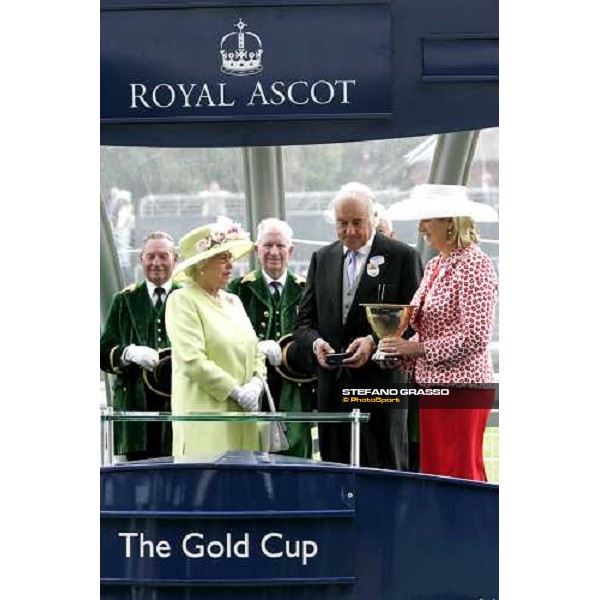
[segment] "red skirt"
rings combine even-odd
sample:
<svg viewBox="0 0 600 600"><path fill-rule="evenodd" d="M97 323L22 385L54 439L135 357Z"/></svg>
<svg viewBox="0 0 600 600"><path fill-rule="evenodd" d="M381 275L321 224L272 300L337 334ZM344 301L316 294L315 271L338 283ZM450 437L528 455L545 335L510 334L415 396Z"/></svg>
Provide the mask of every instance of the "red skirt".
<svg viewBox="0 0 600 600"><path fill-rule="evenodd" d="M495 389L474 389L450 388L450 395L434 399L427 397L420 399L420 472L430 474L449 476L473 480L487 481L483 457L483 441L484 433L495 395Z"/></svg>

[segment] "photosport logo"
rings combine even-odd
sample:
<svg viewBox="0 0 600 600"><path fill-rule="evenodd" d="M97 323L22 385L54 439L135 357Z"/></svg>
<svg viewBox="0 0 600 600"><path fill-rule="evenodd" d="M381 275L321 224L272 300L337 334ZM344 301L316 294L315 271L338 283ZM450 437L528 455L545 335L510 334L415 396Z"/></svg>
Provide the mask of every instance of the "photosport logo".
<svg viewBox="0 0 600 600"><path fill-rule="evenodd" d="M151 84L139 81L129 83L129 113L153 111L158 117L161 111L174 111L181 115L204 115L243 112L249 114L277 114L279 109L284 113L293 112L297 106L307 110L321 111L323 107L329 106L337 110L350 110L353 100L352 96L357 87L357 79L326 77L308 77L269 79L263 67L263 43L258 34L250 30L247 23L239 18L233 30L222 36L218 48L220 59L220 69L209 74L203 80L167 81ZM242 84L241 77L263 75L248 86ZM220 80L221 74L236 77L238 81ZM283 52L270 48L270 56L282 56ZM285 50L289 51L291 44L287 38ZM209 66L212 61L206 61L202 66ZM303 47L302 54L307 50Z"/></svg>

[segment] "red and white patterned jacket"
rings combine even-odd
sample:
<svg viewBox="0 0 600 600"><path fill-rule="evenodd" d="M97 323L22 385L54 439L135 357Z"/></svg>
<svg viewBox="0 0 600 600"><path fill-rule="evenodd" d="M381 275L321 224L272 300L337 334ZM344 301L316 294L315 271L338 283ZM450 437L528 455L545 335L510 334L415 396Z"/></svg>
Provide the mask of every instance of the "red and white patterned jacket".
<svg viewBox="0 0 600 600"><path fill-rule="evenodd" d="M494 319L494 310L498 295L498 282L492 261L476 244L457 250L444 258L440 255L434 258L427 264L421 284L410 304L418 306L410 322L416 333L411 340L424 342L426 357L403 361L405 368L412 368L415 382L423 384L491 383L495 380L489 346L492 338ZM439 270L436 277L435 272L439 265Z"/></svg>

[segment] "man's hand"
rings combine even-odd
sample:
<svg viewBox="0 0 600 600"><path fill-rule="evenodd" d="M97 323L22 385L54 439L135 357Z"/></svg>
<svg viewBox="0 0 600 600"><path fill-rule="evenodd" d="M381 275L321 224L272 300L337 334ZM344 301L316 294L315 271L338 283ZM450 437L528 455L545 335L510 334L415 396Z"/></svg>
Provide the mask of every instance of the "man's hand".
<svg viewBox="0 0 600 600"><path fill-rule="evenodd" d="M343 365L349 368L360 368L369 360L375 348L375 344L371 336L356 338L347 348L346 352L352 353L353 355L343 361Z"/></svg>
<svg viewBox="0 0 600 600"><path fill-rule="evenodd" d="M320 366L325 369L330 370L334 368L325 362L325 358L327 355L335 352L333 348L329 344L329 343L322 339L318 339L315 343L314 347L317 360Z"/></svg>
<svg viewBox="0 0 600 600"><path fill-rule="evenodd" d="M268 359L269 363L273 366L279 366L282 361L282 354L280 346L276 341L272 340L266 340L258 343L258 350Z"/></svg>
<svg viewBox="0 0 600 600"><path fill-rule="evenodd" d="M123 353L122 358L126 365L132 362L149 371L152 371L159 361L159 354L155 349L145 346L139 346L132 344L127 347Z"/></svg>

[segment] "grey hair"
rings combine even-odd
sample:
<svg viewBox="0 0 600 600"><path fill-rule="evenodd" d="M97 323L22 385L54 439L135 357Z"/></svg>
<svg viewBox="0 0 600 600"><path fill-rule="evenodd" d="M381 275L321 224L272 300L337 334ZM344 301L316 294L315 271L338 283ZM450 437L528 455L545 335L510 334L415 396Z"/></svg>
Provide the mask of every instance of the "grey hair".
<svg viewBox="0 0 600 600"><path fill-rule="evenodd" d="M171 243L173 252L177 256L177 250L175 242L172 236L165 232L157 230L149 233L143 238L142 249L142 253L144 253L147 242L151 240L157 240L164 239Z"/></svg>
<svg viewBox="0 0 600 600"><path fill-rule="evenodd" d="M341 187L333 199L333 207L335 211L340 203L344 200L349 199L356 199L365 202L367 207L369 221L374 225L375 209L374 210L375 197L373 191L367 186L358 182L349 182Z"/></svg>
<svg viewBox="0 0 600 600"><path fill-rule="evenodd" d="M264 236L269 230L274 230L280 233L285 237L291 247L293 240L293 230L287 222L276 218L265 218L257 225L257 232L256 243L257 245L261 243Z"/></svg>

